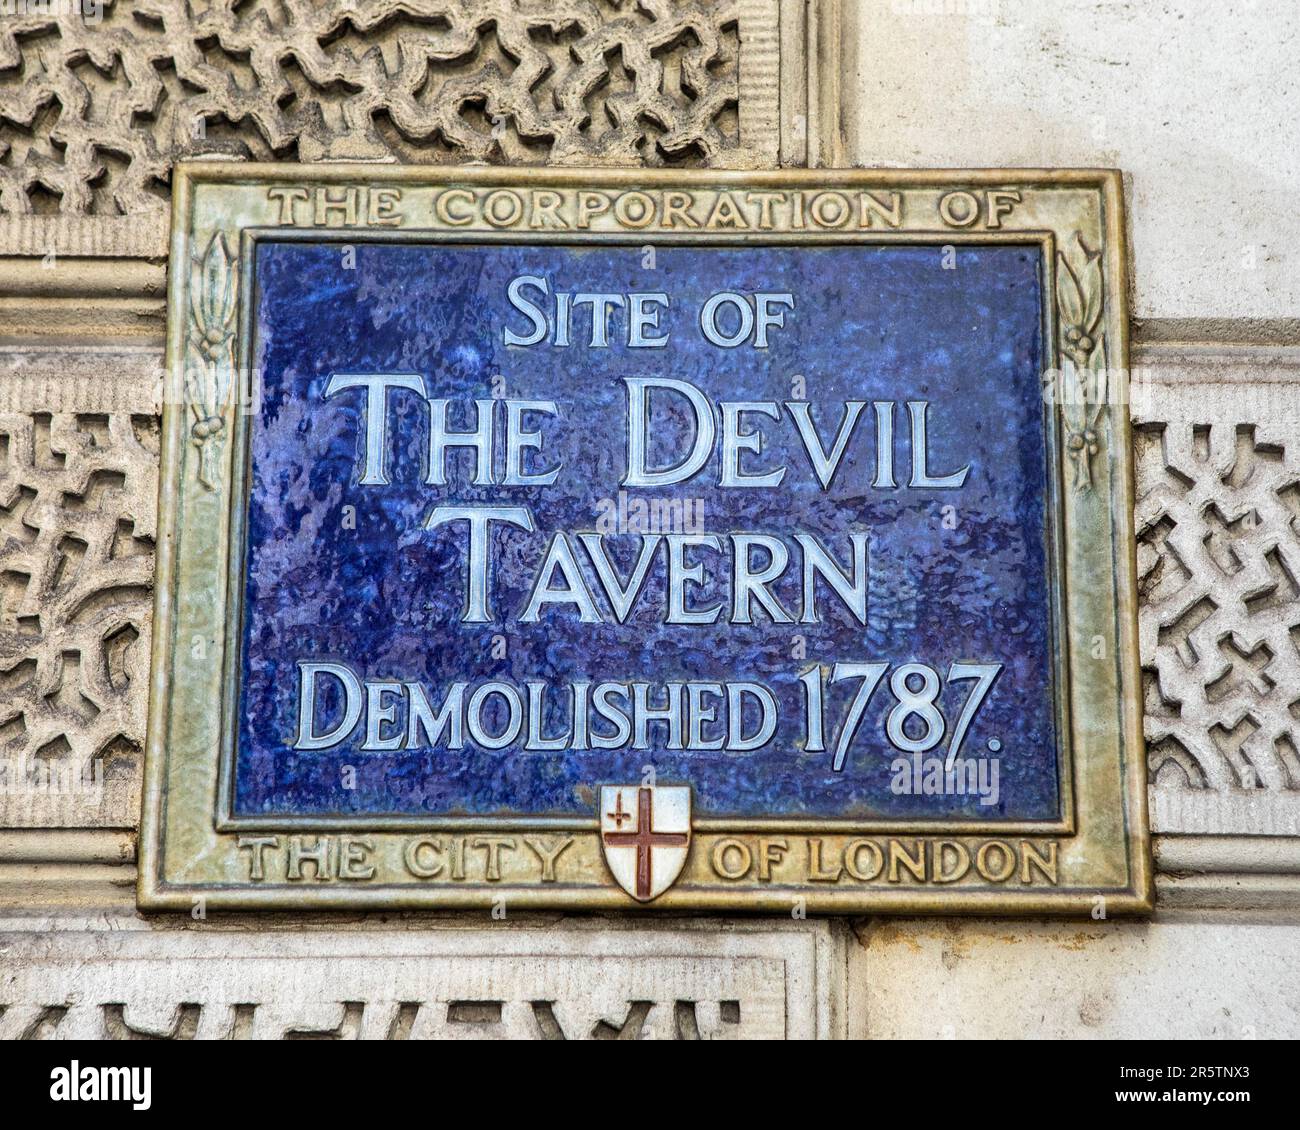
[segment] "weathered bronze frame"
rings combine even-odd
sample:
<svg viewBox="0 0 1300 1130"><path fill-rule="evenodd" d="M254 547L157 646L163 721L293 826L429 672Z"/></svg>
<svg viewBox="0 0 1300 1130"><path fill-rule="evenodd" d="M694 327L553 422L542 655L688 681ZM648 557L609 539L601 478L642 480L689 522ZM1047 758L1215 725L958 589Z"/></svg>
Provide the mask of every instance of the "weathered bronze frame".
<svg viewBox="0 0 1300 1130"><path fill-rule="evenodd" d="M625 909L638 907L610 878L601 856L597 819L506 817L474 819L232 818L228 800L239 616L237 583L242 575L245 414L232 390L249 365L252 245L266 237L338 241L400 240L725 243L729 242L1018 243L1038 245L1048 301L1042 315L1055 395L1046 399L1054 528L1058 715L1063 736L1062 821L989 827L927 822L860 823L832 820L696 820L693 851L679 883L652 903L662 909L842 912L1111 913L1150 909L1151 881L1137 640L1132 477L1127 388L1127 260L1119 175L1107 170L668 172L641 170L486 169L195 163L175 172L153 665L138 896L142 908L188 909L198 899L213 908L474 907ZM866 213L867 226L729 231L623 225L606 210L587 229L560 233L485 222L445 224L432 207L436 193L466 193L642 194L657 202L673 191L704 202L723 193L898 194L902 219L896 226ZM932 857L941 843L960 844L970 857L991 840L1057 847L1058 884L1019 885L968 875L952 883L910 881L906 867L864 883L760 875L756 866L739 880L726 879L713 861L730 843L785 842L784 860L810 861L814 839L838 854L854 842L891 837ZM403 853L423 833L466 846L476 835L573 839L549 880L503 868L497 877L417 879ZM373 877L249 877L249 836L318 843L321 836L364 842ZM400 192L401 226L332 223L283 225L283 189L326 189L332 202L360 188ZM978 210L941 209L940 201L954 192Z"/></svg>

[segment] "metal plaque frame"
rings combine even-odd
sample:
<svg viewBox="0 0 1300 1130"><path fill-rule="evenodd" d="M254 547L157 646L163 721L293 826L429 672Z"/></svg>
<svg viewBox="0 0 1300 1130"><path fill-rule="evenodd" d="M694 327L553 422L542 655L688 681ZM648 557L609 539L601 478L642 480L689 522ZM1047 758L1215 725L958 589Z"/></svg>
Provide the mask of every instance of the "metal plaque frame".
<svg viewBox="0 0 1300 1130"><path fill-rule="evenodd" d="M177 167L174 178L155 618L138 895L145 909L236 908L485 908L618 910L644 905L615 883L603 854L599 817L233 817L230 803L244 556L253 251L257 240L673 244L797 243L1026 244L1041 255L1053 636L1061 758L1061 819L1042 823L758 818L693 820L681 876L648 905L664 910L943 913L1140 912L1151 908L1152 891L1139 661L1128 380L1127 258L1121 178L1113 170L812 170L757 172L260 165L201 162Z"/></svg>

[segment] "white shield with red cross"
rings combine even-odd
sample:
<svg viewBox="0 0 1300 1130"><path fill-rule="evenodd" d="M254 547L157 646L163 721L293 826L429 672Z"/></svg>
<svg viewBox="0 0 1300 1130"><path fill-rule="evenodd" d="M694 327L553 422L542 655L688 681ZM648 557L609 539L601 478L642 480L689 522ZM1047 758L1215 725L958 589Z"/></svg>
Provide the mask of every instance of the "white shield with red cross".
<svg viewBox="0 0 1300 1130"><path fill-rule="evenodd" d="M621 887L639 901L650 901L668 889L679 876L688 855L691 837L691 788L687 786L628 786L601 786L599 798L602 845L607 865Z"/></svg>

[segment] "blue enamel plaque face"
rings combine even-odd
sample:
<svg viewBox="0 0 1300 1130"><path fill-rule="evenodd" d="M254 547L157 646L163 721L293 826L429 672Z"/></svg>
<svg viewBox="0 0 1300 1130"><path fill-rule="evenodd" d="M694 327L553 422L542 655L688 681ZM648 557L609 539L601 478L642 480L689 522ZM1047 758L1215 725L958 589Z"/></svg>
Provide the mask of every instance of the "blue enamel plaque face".
<svg viewBox="0 0 1300 1130"><path fill-rule="evenodd" d="M253 354L262 392L250 429L247 543L233 815L588 816L595 784L657 778L691 783L697 817L900 818L988 823L1060 819L1062 766L1054 696L1050 474L1043 386L1042 257L1035 245L943 246L600 246L290 242L256 243Z"/></svg>
<svg viewBox="0 0 1300 1130"><path fill-rule="evenodd" d="M205 163L176 173L152 685L139 896L144 908L472 908L876 913L1143 910L1151 901L1134 571L1121 180L1111 172L715 172L227 166Z"/></svg>

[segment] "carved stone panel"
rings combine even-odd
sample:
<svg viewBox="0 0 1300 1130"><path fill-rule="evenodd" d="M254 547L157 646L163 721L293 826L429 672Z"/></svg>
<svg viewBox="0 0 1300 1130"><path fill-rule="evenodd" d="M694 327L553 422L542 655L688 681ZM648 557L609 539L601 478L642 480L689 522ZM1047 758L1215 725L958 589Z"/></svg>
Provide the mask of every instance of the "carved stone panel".
<svg viewBox="0 0 1300 1130"><path fill-rule="evenodd" d="M1139 356L1134 402L1142 655L1146 692L1145 712L1155 831L1297 835L1300 831L1300 565L1300 360L1296 351L1152 346Z"/></svg>
<svg viewBox="0 0 1300 1130"><path fill-rule="evenodd" d="M135 822L148 687L159 441L158 356L151 351L135 349L4 348L0 350L0 766L0 822L7 826L127 826ZM119 384L106 377L110 370L125 378Z"/></svg>
<svg viewBox="0 0 1300 1130"><path fill-rule="evenodd" d="M0 28L0 254L163 254L171 168L179 160L213 156L225 159L722 166L775 165L778 155L778 0L564 0L543 4L509 0L294 0L236 4L231 0L108 0L99 19L33 13L6 17Z"/></svg>
<svg viewBox="0 0 1300 1130"><path fill-rule="evenodd" d="M812 922L780 928L623 929L606 922L560 931L495 927L431 931L142 931L0 932L0 1039L433 1039L468 1038L617 1039L811 1039L837 1035L843 1022L843 947L829 924Z"/></svg>

